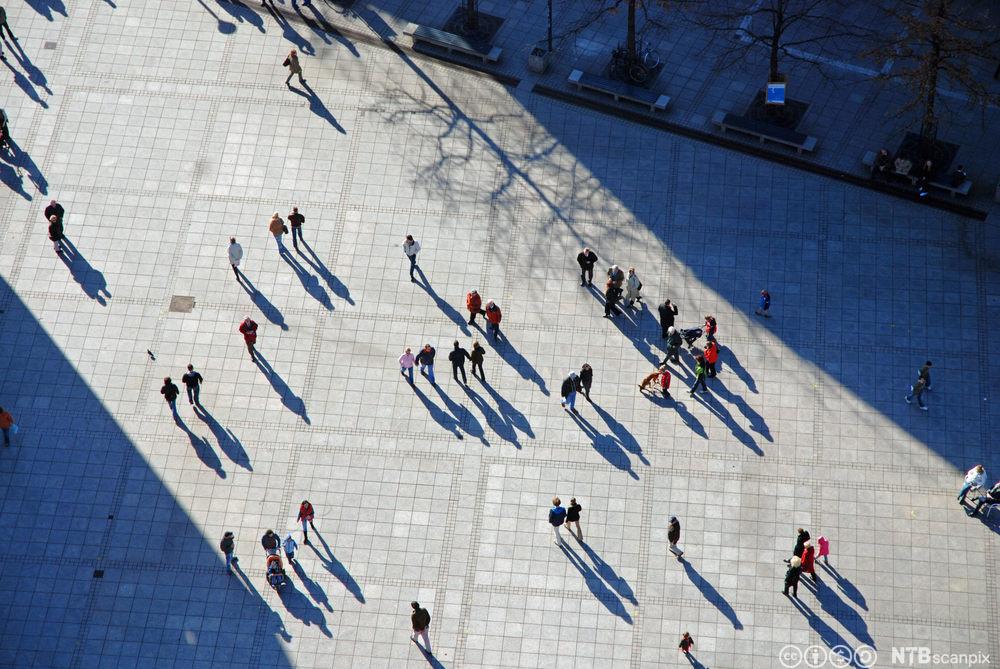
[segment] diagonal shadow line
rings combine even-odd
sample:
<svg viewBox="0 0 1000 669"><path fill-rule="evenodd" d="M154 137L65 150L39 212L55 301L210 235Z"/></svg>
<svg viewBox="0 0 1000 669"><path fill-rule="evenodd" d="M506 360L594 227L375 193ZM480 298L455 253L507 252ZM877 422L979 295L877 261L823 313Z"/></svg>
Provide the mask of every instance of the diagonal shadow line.
<svg viewBox="0 0 1000 669"><path fill-rule="evenodd" d="M309 546L321 561L326 569L340 581L344 586L360 603L364 604L366 600L361 587L353 577L345 566L335 557L326 541L317 529L312 528L314 534L321 542L325 555L315 548L314 543L310 542Z"/></svg>

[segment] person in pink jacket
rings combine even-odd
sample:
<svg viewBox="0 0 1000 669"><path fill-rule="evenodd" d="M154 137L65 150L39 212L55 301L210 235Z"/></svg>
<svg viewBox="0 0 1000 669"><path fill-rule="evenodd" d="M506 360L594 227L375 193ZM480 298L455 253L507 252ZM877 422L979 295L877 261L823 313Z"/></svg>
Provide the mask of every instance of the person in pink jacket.
<svg viewBox="0 0 1000 669"><path fill-rule="evenodd" d="M818 544L819 548L818 557L823 558L824 564L828 564L828 556L830 551L829 544L829 540L824 536L820 536L818 540Z"/></svg>
<svg viewBox="0 0 1000 669"><path fill-rule="evenodd" d="M413 369L415 364L415 357L412 352L411 348L406 348L403 354L399 358L400 372L405 378L408 374L408 382L413 386L414 373Z"/></svg>

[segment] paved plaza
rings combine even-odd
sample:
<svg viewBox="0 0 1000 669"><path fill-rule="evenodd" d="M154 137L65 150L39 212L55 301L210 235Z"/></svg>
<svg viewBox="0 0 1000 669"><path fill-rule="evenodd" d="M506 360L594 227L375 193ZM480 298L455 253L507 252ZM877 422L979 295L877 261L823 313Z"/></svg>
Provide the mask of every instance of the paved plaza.
<svg viewBox="0 0 1000 669"><path fill-rule="evenodd" d="M995 444L1000 357L990 333L1000 322L1000 277L984 253L996 220L977 221L542 97L527 77L517 86L377 41L418 9L443 19L456 3L336 6L276 0L275 10L221 1L30 0L3 3L22 52L8 46L0 97L19 153L0 159L0 400L21 428L10 449L0 449L0 523L5 535L0 667L543 667L769 669L784 666L932 666L892 658L895 647L1000 659L999 514L969 519L955 499L965 471L983 462L992 485L1000 473ZM679 307L678 325L693 328L713 313L719 321L720 371L708 394L689 397L694 360L685 350L673 371L672 401L636 388L665 355L655 306L667 297ZM831 558L794 602L781 591L798 526L830 539ZM611 263L637 268L646 301L626 316L604 319L601 286ZM260 536L269 528L299 538L299 559L281 596L266 584ZM553 495L581 502L583 540L555 546L547 515ZM197 413L181 394L176 422L159 391L165 375L178 382L190 362L206 379ZM468 350L476 338L486 347L485 381L454 382L446 356L456 339ZM466 321L465 294L474 288L504 309L500 342ZM429 342L437 348L436 387L418 373L412 388L399 376L398 355ZM271 213L303 212L305 245L280 255L267 228ZM591 403L578 399L578 418L560 408L560 384L586 361L596 370ZM41 212L52 198L61 202L74 255L62 260L53 250ZM429 608L433 659L410 642L410 601ZM935 361L927 413L902 399L927 358ZM580 286L576 254L587 245L599 255L594 290ZM259 323L258 363L251 362L237 327L247 314ZM295 515L303 498L316 506L316 530L305 547ZM298 47L307 83L285 87L282 60ZM410 233L422 244L416 283L410 281L401 243ZM243 246L246 283L237 283L225 254L231 235ZM239 566L228 576L218 541L234 531ZM667 518L680 518L683 561L668 552ZM774 296L770 320L753 315L762 287ZM696 639L691 663L677 649L685 630Z"/></svg>

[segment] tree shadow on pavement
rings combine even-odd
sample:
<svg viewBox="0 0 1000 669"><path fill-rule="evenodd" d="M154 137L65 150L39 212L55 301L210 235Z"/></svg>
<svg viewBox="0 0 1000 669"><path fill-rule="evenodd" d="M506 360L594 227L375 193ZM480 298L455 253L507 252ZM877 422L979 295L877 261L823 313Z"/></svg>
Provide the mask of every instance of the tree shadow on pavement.
<svg viewBox="0 0 1000 669"><path fill-rule="evenodd" d="M823 563L817 560L817 564L820 564L828 573L837 585L841 592L859 607L867 612L868 609L866 599L853 583L840 574L838 570L827 563Z"/></svg>
<svg viewBox="0 0 1000 669"><path fill-rule="evenodd" d="M258 350L255 355L255 363L264 374L274 390L279 396L284 406L298 416L307 424L311 424L303 399L294 393L261 353Z"/></svg>
<svg viewBox="0 0 1000 669"><path fill-rule="evenodd" d="M318 279L301 265L292 253L286 247L281 249L279 256L292 268L303 287L309 295L318 301L326 309L332 311L334 308L329 296L325 289L321 286Z"/></svg>
<svg viewBox="0 0 1000 669"><path fill-rule="evenodd" d="M632 589L627 580L616 573L614 569L603 560L586 542L580 541L580 545L590 558L594 565L597 574L622 598L635 605L639 604Z"/></svg>
<svg viewBox="0 0 1000 669"><path fill-rule="evenodd" d="M222 452L235 464L249 471L253 471L249 456L240 441L231 430L222 426L207 409L197 403L194 407L195 414L212 432Z"/></svg>
<svg viewBox="0 0 1000 669"><path fill-rule="evenodd" d="M719 400L715 396L711 390L707 393L698 392L692 397L697 401L704 406L727 426L738 441L747 447L759 456L765 455L751 435L738 425L730 413Z"/></svg>
<svg viewBox="0 0 1000 669"><path fill-rule="evenodd" d="M338 297L344 300L351 305L356 304L351 297L349 288L344 284L329 270L309 244L304 239L299 242L308 251L308 255L299 251L298 252L303 258L326 282L331 291Z"/></svg>
<svg viewBox="0 0 1000 669"><path fill-rule="evenodd" d="M277 325L283 330L287 331L289 328L284 319L283 315L273 303L271 303L260 291L259 292L244 272L239 271L237 275L237 280L240 286L247 292L251 299L263 315L271 322Z"/></svg>
<svg viewBox="0 0 1000 669"><path fill-rule="evenodd" d="M699 590L704 598L718 609L720 613L726 617L736 630L742 630L743 626L735 611L725 598L721 595L713 585L703 577L693 566L690 561L682 557L677 561L681 562L689 579Z"/></svg>
<svg viewBox="0 0 1000 669"><path fill-rule="evenodd" d="M628 624L632 624L632 619L618 595L612 590L608 586L573 549L563 542L558 546L570 562L582 575L587 586L598 601L602 603L611 613L619 617Z"/></svg>
<svg viewBox="0 0 1000 669"><path fill-rule="evenodd" d="M641 463L648 466L650 464L647 458L643 454L641 445L639 443L627 428L596 403L590 404L612 432L620 445L627 451L638 457Z"/></svg>
<svg viewBox="0 0 1000 669"><path fill-rule="evenodd" d="M594 449L611 464L617 468L627 473L634 479L639 480L638 474L633 470L631 460L619 442L614 436L604 434L599 431L580 414L574 414L570 411L565 411L592 441Z"/></svg>
<svg viewBox="0 0 1000 669"><path fill-rule="evenodd" d="M57 254L70 271L75 282L79 284L86 295L102 306L106 306L107 302L112 296L107 287L107 283L103 273L92 266L79 252L68 238L64 236L63 243L64 253Z"/></svg>
<svg viewBox="0 0 1000 669"><path fill-rule="evenodd" d="M297 589L292 580L288 579L286 585L277 594L289 613L307 627L316 625L326 637L332 638L333 635L328 626L323 611L311 602L309 598Z"/></svg>
<svg viewBox="0 0 1000 669"><path fill-rule="evenodd" d="M424 405L431 417L443 428L454 434L455 437L460 440L464 438L459 428L459 421L448 412L443 410L434 402L417 386L417 381L410 386L418 398Z"/></svg>
<svg viewBox="0 0 1000 669"><path fill-rule="evenodd" d="M194 450L199 459L209 468L216 472L220 478L225 479L227 475L222 466L221 460L209 443L205 438L193 433L179 414L174 414L174 421L187 435Z"/></svg>
<svg viewBox="0 0 1000 669"><path fill-rule="evenodd" d="M467 322L459 312L449 303L438 295L429 282L421 268L418 266L415 271L421 278L413 282L428 294L442 313L458 326L465 336L471 335Z"/></svg>
<svg viewBox="0 0 1000 669"><path fill-rule="evenodd" d="M325 592L319 584L308 576L298 560L293 560L292 567L294 572L305 587L310 596L317 604L322 606L328 612L332 612L333 608L329 602L329 599Z"/></svg>
<svg viewBox="0 0 1000 669"><path fill-rule="evenodd" d="M352 594L358 602L364 604L366 600L362 590L360 586L347 569L334 555L330 549L327 543L319 531L313 528L314 535L318 538L322 545L326 555L317 550L313 541L308 545L321 561L326 569L341 582L346 589Z"/></svg>
<svg viewBox="0 0 1000 669"><path fill-rule="evenodd" d="M293 86L289 85L291 91L307 100L311 112L328 123L335 129L346 136L347 132L344 128L336 119L315 91L303 80L301 84L303 91Z"/></svg>

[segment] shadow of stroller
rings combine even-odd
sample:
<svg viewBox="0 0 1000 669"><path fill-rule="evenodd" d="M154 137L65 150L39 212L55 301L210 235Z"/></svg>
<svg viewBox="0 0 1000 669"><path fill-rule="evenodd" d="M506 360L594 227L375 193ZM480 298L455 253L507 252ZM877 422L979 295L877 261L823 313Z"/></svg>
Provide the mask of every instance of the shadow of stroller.
<svg viewBox="0 0 1000 669"><path fill-rule="evenodd" d="M313 527L313 534L319 539L326 554L325 556L315 548L314 542L310 542L309 546L321 561L326 569L341 582L348 591L354 596L356 600L362 604L366 602L363 592L360 586L347 569L334 555L322 535Z"/></svg>
<svg viewBox="0 0 1000 669"><path fill-rule="evenodd" d="M344 284L325 266L311 246L304 240L298 242L308 251L308 255L298 251L303 258L326 282L331 291L338 297L344 300L350 305L354 305L355 303L350 294L348 287Z"/></svg>
<svg viewBox="0 0 1000 669"><path fill-rule="evenodd" d="M241 569L239 560L232 563L234 573L238 578L240 585L249 593L259 598L261 606L267 610L265 626L265 633L270 633L270 629L274 628L274 634L278 635L286 642L290 642L293 637L288 632L280 616L274 610L269 607L261 594L256 588L247 574Z"/></svg>
<svg viewBox="0 0 1000 669"><path fill-rule="evenodd" d="M322 587L308 576L298 560L292 561L292 567L294 572L305 587L311 598L318 604L324 607L327 612L333 612L333 607L329 604L329 599Z"/></svg>
<svg viewBox="0 0 1000 669"><path fill-rule="evenodd" d="M689 579L699 590L704 598L718 609L720 613L726 617L736 630L742 630L743 626L735 611L725 598L719 593L715 587L700 574L688 560L682 557L678 559L682 564Z"/></svg>
<svg viewBox="0 0 1000 669"><path fill-rule="evenodd" d="M303 399L296 395L276 372L267 360L258 350L255 356L255 363L264 374L274 389L281 399L283 405L295 414L299 416L306 424L311 424Z"/></svg>
<svg viewBox="0 0 1000 669"><path fill-rule="evenodd" d="M289 329L280 310L263 295L242 271L238 271L237 278L238 283L248 294L253 302L265 317L271 322L279 326L283 331Z"/></svg>
<svg viewBox="0 0 1000 669"><path fill-rule="evenodd" d="M67 237L63 237L63 244L64 252L58 255L70 271L73 278L81 287L88 297L95 300L102 306L106 306L107 302L112 296L108 289L103 273L96 269L80 254L78 250Z"/></svg>
<svg viewBox="0 0 1000 669"><path fill-rule="evenodd" d="M226 473L222 466L222 462L206 439L193 433L179 414L174 414L174 421L186 434L198 458L208 467L214 471L222 479L226 479Z"/></svg>
<svg viewBox="0 0 1000 669"><path fill-rule="evenodd" d="M212 431L220 448L233 463L249 471L253 471L249 457L241 442L229 428L224 428L209 411L199 404L194 404L195 415Z"/></svg>

